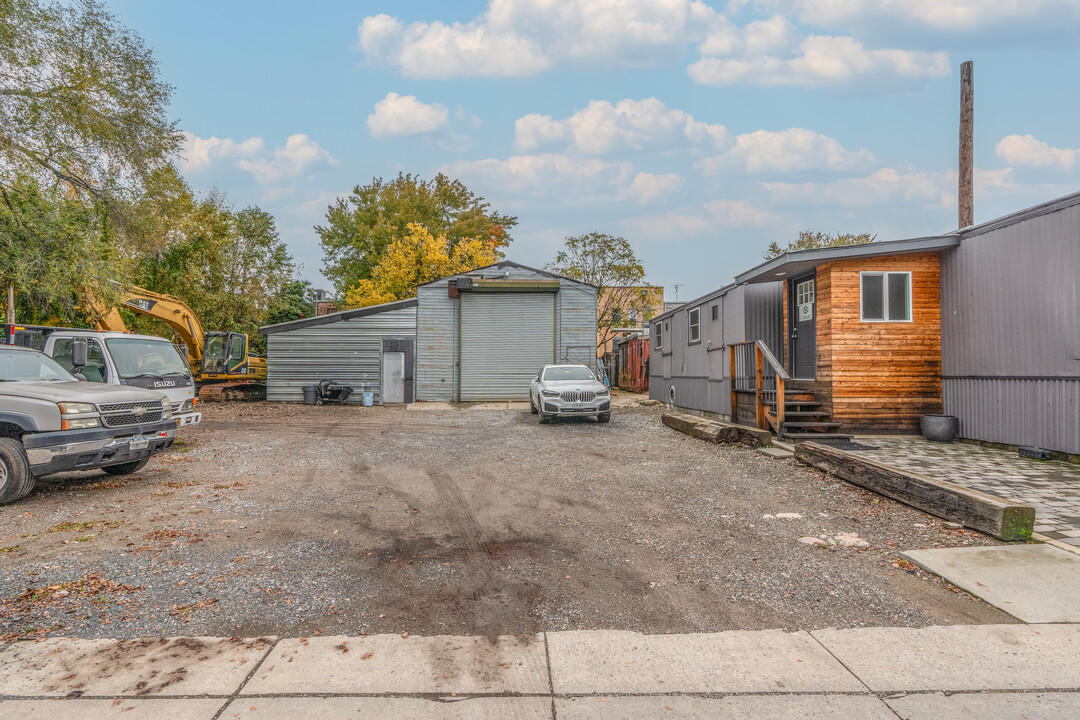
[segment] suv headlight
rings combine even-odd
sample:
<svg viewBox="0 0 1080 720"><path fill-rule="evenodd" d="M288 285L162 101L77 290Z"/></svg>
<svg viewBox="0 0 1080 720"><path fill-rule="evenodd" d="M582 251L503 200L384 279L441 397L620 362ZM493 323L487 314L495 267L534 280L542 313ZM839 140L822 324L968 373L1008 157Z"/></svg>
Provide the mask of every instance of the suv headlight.
<svg viewBox="0 0 1080 720"><path fill-rule="evenodd" d="M61 414L68 415L96 413L96 407L92 404L88 403L70 402L58 403Z"/></svg>
<svg viewBox="0 0 1080 720"><path fill-rule="evenodd" d="M559 393L555 391L551 390L545 390L547 389L541 391L541 395L545 397L552 398L558 397Z"/></svg>
<svg viewBox="0 0 1080 720"><path fill-rule="evenodd" d="M162 419L168 419L172 417L172 407L170 401L166 398L162 400Z"/></svg>
<svg viewBox="0 0 1080 720"><path fill-rule="evenodd" d="M610 395L610 394L609 390L605 389L603 389L596 392L596 396L601 397L605 397Z"/></svg>

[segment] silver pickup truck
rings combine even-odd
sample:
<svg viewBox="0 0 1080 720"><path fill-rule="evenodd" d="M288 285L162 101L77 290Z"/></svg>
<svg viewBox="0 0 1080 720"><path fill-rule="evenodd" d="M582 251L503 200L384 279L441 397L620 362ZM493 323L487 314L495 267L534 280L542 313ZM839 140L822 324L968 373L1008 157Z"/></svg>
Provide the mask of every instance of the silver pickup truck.
<svg viewBox="0 0 1080 720"><path fill-rule="evenodd" d="M0 504L10 503L29 494L38 477L67 471L101 469L114 476L136 472L146 464L150 456L169 447L175 438L176 428L168 398L158 391L98 384L78 380L45 354L25 348L2 346L0 350Z"/></svg>

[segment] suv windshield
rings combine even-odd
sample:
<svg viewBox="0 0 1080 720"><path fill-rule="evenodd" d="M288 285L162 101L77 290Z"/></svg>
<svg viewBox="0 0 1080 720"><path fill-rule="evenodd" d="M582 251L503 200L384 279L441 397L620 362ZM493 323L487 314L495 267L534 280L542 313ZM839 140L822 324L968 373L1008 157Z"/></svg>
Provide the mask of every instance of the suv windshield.
<svg viewBox="0 0 1080 720"><path fill-rule="evenodd" d="M134 338L108 338L106 342L120 376L126 379L144 375L151 375L161 377L168 375L181 375L186 377L190 374L186 363L175 346L164 340L153 340Z"/></svg>
<svg viewBox="0 0 1080 720"><path fill-rule="evenodd" d="M595 377L589 369L583 366L570 366L566 367L549 367L544 371L543 380L548 381L574 381L595 380Z"/></svg>
<svg viewBox="0 0 1080 720"><path fill-rule="evenodd" d="M0 381L75 381L76 379L58 364L46 356L37 352L13 350L0 350Z"/></svg>

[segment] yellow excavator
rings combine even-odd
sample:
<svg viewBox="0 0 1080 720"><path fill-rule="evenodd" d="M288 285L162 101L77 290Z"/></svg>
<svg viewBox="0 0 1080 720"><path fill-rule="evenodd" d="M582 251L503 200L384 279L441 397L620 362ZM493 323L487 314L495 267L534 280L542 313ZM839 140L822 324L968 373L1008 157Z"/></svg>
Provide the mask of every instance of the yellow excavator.
<svg viewBox="0 0 1080 720"><path fill-rule="evenodd" d="M184 302L172 296L157 293L135 286L115 283L121 304L131 311L160 320L169 326L187 349L187 358L195 379L201 401L230 400L265 400L265 386L267 375L266 357L249 354L247 334L225 331L205 332L199 319ZM126 332L127 328L117 307L109 307L96 298L91 297L88 305L96 330Z"/></svg>

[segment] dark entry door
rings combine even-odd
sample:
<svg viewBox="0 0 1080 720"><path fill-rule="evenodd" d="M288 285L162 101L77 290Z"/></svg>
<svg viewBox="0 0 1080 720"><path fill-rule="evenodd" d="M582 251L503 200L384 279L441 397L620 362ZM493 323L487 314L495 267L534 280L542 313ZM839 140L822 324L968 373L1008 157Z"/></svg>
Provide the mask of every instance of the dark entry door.
<svg viewBox="0 0 1080 720"><path fill-rule="evenodd" d="M794 378L803 379L816 379L816 299L814 274L792 279L789 302L791 325L790 335L791 363Z"/></svg>

